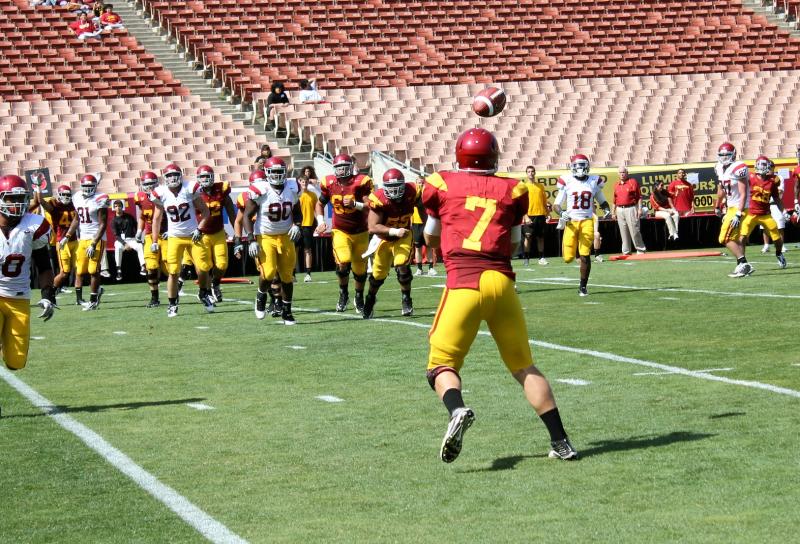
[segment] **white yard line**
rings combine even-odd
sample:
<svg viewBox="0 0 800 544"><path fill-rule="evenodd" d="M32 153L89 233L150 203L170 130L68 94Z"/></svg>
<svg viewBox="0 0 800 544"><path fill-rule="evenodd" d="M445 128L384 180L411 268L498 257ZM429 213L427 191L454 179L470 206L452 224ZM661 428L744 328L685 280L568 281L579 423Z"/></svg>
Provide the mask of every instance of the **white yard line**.
<svg viewBox="0 0 800 544"><path fill-rule="evenodd" d="M554 381L571 385L580 386L585 386L590 385L590 382L582 379L576 379L565 378L561 379L555 379Z"/></svg>
<svg viewBox="0 0 800 544"><path fill-rule="evenodd" d="M187 406L194 409L202 411L203 410L214 410L215 408L209 405L202 403L187 403L186 406Z"/></svg>
<svg viewBox="0 0 800 544"><path fill-rule="evenodd" d="M683 293L702 294L737 297L771 298L784 299L800 299L800 295L786 295L770 293L751 293L738 291L734 292L717 291L700 289L678 288L663 288L642 286L620 285L590 283L588 288L594 288L598 287L605 288L633 290L641 290L657 292ZM533 284L562 285L577 283L579 281L572 279L565 279L557 281L537 280L517 280L517 283Z"/></svg>
<svg viewBox="0 0 800 544"><path fill-rule="evenodd" d="M344 402L344 399L331 395L320 395L315 397L315 398L326 402L333 403L337 403Z"/></svg>
<svg viewBox="0 0 800 544"><path fill-rule="evenodd" d="M611 353L589 350L540 341L528 340L531 345L547 349L572 353L617 362L642 366L657 369L664 372L682 375L698 379L713 381L768 391L774 393L800 398L800 391L794 390L760 382L727 378L674 366L667 365L651 361L622 356ZM430 329L430 324L394 319L374 318L369 321L404 325L426 329ZM361 317L332 312L322 312L322 315L350 317L356 319L362 319ZM491 336L488 331L479 331L478 335Z"/></svg>
<svg viewBox="0 0 800 544"><path fill-rule="evenodd" d="M634 373L633 376L646 376L661 375L665 375L676 374L673 372L644 372L640 373ZM724 368L714 368L697 370L694 372L703 373L707 373L717 371L730 371L735 369L728 367Z"/></svg>
<svg viewBox="0 0 800 544"><path fill-rule="evenodd" d="M55 405L4 368L0 368L0 375L7 383L59 425L79 438L84 444L97 453L117 469L171 510L208 540L215 543L246 543L246 541L231 531L225 526L192 503L173 489L160 481L122 452L114 447L98 434L66 414L55 411Z"/></svg>

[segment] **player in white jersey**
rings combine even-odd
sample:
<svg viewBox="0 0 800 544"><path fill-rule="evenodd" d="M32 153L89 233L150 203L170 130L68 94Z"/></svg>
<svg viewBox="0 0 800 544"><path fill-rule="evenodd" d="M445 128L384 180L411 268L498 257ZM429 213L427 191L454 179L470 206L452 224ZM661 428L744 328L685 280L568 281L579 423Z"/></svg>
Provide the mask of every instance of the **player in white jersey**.
<svg viewBox="0 0 800 544"><path fill-rule="evenodd" d="M101 284L100 263L105 250L106 230L109 201L108 195L101 193L97 193L98 179L95 175L87 174L81 178L81 191L74 194L72 200L76 212L76 216L61 243L66 244L68 239L77 231L79 240L76 258L76 273L75 280L76 296L78 303L82 304L84 312L98 309L103 291ZM90 278L91 295L88 303L82 301L82 287L84 283L84 277L87 273Z"/></svg>
<svg viewBox="0 0 800 544"><path fill-rule="evenodd" d="M718 162L715 166L715 172L718 180L717 195L717 200L715 204L715 211L722 219L722 224L719 236L719 242L727 247L737 259L737 265L730 277L742 277L753 273L754 269L747 261L745 254L745 246L740 240L740 226L747 212L748 203L750 198L749 189L749 171L747 166L744 162L736 160L736 149L731 143L725 142L718 148ZM723 216L723 206L728 207Z"/></svg>
<svg viewBox="0 0 800 544"><path fill-rule="evenodd" d="M294 325L295 321L291 308L293 292L293 274L296 262L296 255L294 241L299 239L301 231L293 219L299 216L299 197L301 190L298 182L293 178L286 179L286 165L280 158L274 157L267 160L264 172L257 171L251 178L250 196L245 206L244 217L244 228L249 244L248 250L251 257L257 258L260 265L260 278L255 307L255 314L258 319L263 319L266 314L267 289L271 280L277 275L280 281L282 302L281 315L285 325ZM255 224L251 221L253 214L257 214Z"/></svg>
<svg viewBox="0 0 800 544"><path fill-rule="evenodd" d="M43 216L27 212L30 198L26 182L16 175L0 176L0 347L5 365L12 370L22 369L26 366L30 334L30 306L31 262L37 269L42 298L38 304L43 310L40 316L45 322L53 316L56 305L55 293L48 246L50 226Z"/></svg>
<svg viewBox="0 0 800 544"><path fill-rule="evenodd" d="M593 217L595 200L605 212L604 219L612 213L602 191L604 181L598 175L589 175L590 165L588 158L583 154L571 156L570 167L571 173L563 176L557 181L559 190L554 203L554 210L562 216L558 226L563 225L564 231L562 248L564 263L570 263L575 259L576 251L580 258L580 279L579 296L588 296L587 285L591 267L591 251L594 240L595 224Z"/></svg>
<svg viewBox="0 0 800 544"><path fill-rule="evenodd" d="M158 186L151 192L151 200L156 205L153 216L151 252L156 253L159 249L158 241L161 233L162 216L166 214L168 235L167 244L168 294L169 302L167 317L175 317L178 313L179 275L183 254L189 251L198 277L199 291L198 298L208 313L215 311L210 289L210 271L212 267L211 255L207 246L202 243L202 233L200 228L204 227L210 216L208 208L199 193L199 183L184 181L181 169L172 162L162 171L167 185Z"/></svg>

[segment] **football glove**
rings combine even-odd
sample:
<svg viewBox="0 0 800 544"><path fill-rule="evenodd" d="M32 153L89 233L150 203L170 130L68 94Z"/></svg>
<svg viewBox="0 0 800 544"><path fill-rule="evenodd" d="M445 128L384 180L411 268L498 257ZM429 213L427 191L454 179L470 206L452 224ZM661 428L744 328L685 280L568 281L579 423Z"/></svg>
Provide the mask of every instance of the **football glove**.
<svg viewBox="0 0 800 544"><path fill-rule="evenodd" d="M602 219L604 220L610 218L612 214L610 208L606 208L604 213L601 218Z"/></svg>
<svg viewBox="0 0 800 544"><path fill-rule="evenodd" d="M202 237L202 232L198 229L200 228L196 228L192 233L191 238L193 243L198 243L201 241Z"/></svg>
<svg viewBox="0 0 800 544"><path fill-rule="evenodd" d="M47 299L42 299L38 302L38 306L44 311L37 317L42 318L45 322L51 319L54 314L55 309L58 309L58 306L49 300Z"/></svg>
<svg viewBox="0 0 800 544"><path fill-rule="evenodd" d="M288 235L292 241L298 241L301 237L301 229L297 225L293 224L289 230Z"/></svg>
<svg viewBox="0 0 800 544"><path fill-rule="evenodd" d="M168 239L169 235L169 233L167 232L162 232L160 236L161 239L164 240Z"/></svg>
<svg viewBox="0 0 800 544"><path fill-rule="evenodd" d="M715 214L718 218L722 218L724 214L721 208L715 208Z"/></svg>
<svg viewBox="0 0 800 544"><path fill-rule="evenodd" d="M796 202L794 208L796 214L800 215L800 203L798 203Z"/></svg>
<svg viewBox="0 0 800 544"><path fill-rule="evenodd" d="M144 234L142 230L138 230L136 233L134 238L136 242L143 243L144 239Z"/></svg>
<svg viewBox="0 0 800 544"><path fill-rule="evenodd" d="M730 226L733 230L739 227L741 223L741 214L737 213L733 217L730 222Z"/></svg>
<svg viewBox="0 0 800 544"><path fill-rule="evenodd" d="M566 222L570 221L570 216L569 212L565 210L561 214L561 220Z"/></svg>
<svg viewBox="0 0 800 544"><path fill-rule="evenodd" d="M59 249L63 250L66 245L68 244L68 240L69 241L67 236L65 236L58 242L59 248Z"/></svg>
<svg viewBox="0 0 800 544"><path fill-rule="evenodd" d="M95 245L91 243L86 249L86 254L89 259L90 259L94 258L96 251Z"/></svg>
<svg viewBox="0 0 800 544"><path fill-rule="evenodd" d="M248 252L251 258L257 258L259 253L259 245L257 241L253 241L249 243L248 248Z"/></svg>
<svg viewBox="0 0 800 544"><path fill-rule="evenodd" d="M788 222L791 220L792 212L788 210L784 210L783 213L783 215L784 221Z"/></svg>
<svg viewBox="0 0 800 544"><path fill-rule="evenodd" d="M233 248L234 254L237 258L241 258L241 257L243 253L244 249L241 238L237 237L234 237L234 246Z"/></svg>
<svg viewBox="0 0 800 544"><path fill-rule="evenodd" d="M158 242L153 242L152 244L151 242L150 251L153 253L158 253L159 249L159 245Z"/></svg>

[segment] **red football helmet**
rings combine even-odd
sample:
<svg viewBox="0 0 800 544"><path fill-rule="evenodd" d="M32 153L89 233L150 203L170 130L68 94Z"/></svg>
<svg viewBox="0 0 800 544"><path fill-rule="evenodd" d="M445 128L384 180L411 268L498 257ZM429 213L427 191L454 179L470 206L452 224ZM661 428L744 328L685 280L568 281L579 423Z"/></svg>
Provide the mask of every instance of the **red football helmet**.
<svg viewBox="0 0 800 544"><path fill-rule="evenodd" d="M730 142L725 142L719 146L718 151L718 159L721 164L726 167L733 163L736 159L737 154L736 149Z"/></svg>
<svg viewBox="0 0 800 544"><path fill-rule="evenodd" d="M213 186L214 182L214 171L212 167L208 165L202 165L197 169L196 176L198 182L201 187L205 189L209 189Z"/></svg>
<svg viewBox="0 0 800 544"><path fill-rule="evenodd" d="M584 178L589 175L590 167L590 162L587 156L581 154L577 154L570 157L570 163L569 167L573 176L577 178Z"/></svg>
<svg viewBox="0 0 800 544"><path fill-rule="evenodd" d="M406 185L403 173L397 169L393 168L386 171L383 176L383 190L386 197L392 200L401 200L405 193L405 189Z"/></svg>
<svg viewBox="0 0 800 544"><path fill-rule="evenodd" d="M251 184L262 181L266 181L266 173L262 170L255 170L250 174L249 179L249 183Z"/></svg>
<svg viewBox="0 0 800 544"><path fill-rule="evenodd" d="M462 133L457 140L455 150L457 170L478 174L490 175L497 171L499 154L499 147L496 139L492 133L482 128L472 128Z"/></svg>
<svg viewBox="0 0 800 544"><path fill-rule="evenodd" d="M20 218L27 212L30 199L30 195L27 184L23 179L15 175L5 175L0 178L0 214L10 218Z"/></svg>
<svg viewBox="0 0 800 544"><path fill-rule="evenodd" d="M332 162L335 176L339 181L349 181L353 176L353 172L354 160L350 155L343 153L335 156Z"/></svg>
<svg viewBox="0 0 800 544"><path fill-rule="evenodd" d="M71 203L72 199L72 193L70 187L67 185L59 185L56 190L56 196L59 202L65 205Z"/></svg>
<svg viewBox="0 0 800 544"><path fill-rule="evenodd" d="M755 164L755 172L758 174L766 177L772 175L774 172L774 162L766 156L762 155L756 159Z"/></svg>
<svg viewBox="0 0 800 544"><path fill-rule="evenodd" d="M167 187L173 189L181 186L182 182L182 171L180 167L174 163L169 163L163 170L163 175L166 181Z"/></svg>
<svg viewBox="0 0 800 544"><path fill-rule="evenodd" d="M265 169L266 177L270 185L277 190L282 190L283 188L287 172L287 167L285 162L279 157L271 157L265 161Z"/></svg>
<svg viewBox="0 0 800 544"><path fill-rule="evenodd" d="M157 174L151 171L148 171L141 175L140 181L142 190L146 192L150 192L155 189L159 182Z"/></svg>
<svg viewBox="0 0 800 544"><path fill-rule="evenodd" d="M93 174L88 174L81 177L80 184L83 196L87 198L92 197L96 192L98 184L98 180Z"/></svg>

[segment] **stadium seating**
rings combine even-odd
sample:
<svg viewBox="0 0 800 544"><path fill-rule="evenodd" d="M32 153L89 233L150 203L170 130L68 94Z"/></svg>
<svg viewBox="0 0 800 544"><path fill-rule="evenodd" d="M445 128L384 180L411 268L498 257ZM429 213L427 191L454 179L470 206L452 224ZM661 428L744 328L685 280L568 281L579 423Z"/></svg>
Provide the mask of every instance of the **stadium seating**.
<svg viewBox="0 0 800 544"><path fill-rule="evenodd" d="M76 19L66 8L50 7L31 8L26 0L14 0L0 5L0 101L18 101L103 98L170 95L185 95L189 92L176 80L124 30L115 30L100 41L80 42L67 25Z"/></svg>
<svg viewBox="0 0 800 544"><path fill-rule="evenodd" d="M278 8L268 0L221 0L213 2L190 1L183 4L161 0L142 0L145 10L198 59L213 70L215 78L247 102L253 92L268 90L271 80L284 80L292 90L300 77L316 77L324 88L378 87L499 82L551 79L705 73L727 71L785 70L800 67L800 41L734 0L684 2L611 0L508 0L485 7L463 0L364 2L341 0L288 0Z"/></svg>
<svg viewBox="0 0 800 544"><path fill-rule="evenodd" d="M282 107L279 122L297 135L332 154L342 150L355 154L362 165L371 149L388 152L419 167L444 168L452 166L452 143L461 131L477 124L495 132L503 150L501 169L523 170L527 164L534 163L540 168L563 168L576 150L588 154L595 165L680 163L711 160L722 140L731 139L743 155L793 156L800 137L793 120L800 117L800 105L792 98L800 92L800 71L647 76L620 78L571 79L555 81L510 82L503 85L509 102L501 116L482 120L471 113L471 98L483 85L424 86L388 88L326 89L327 104L293 104Z"/></svg>
<svg viewBox="0 0 800 544"><path fill-rule="evenodd" d="M84 172L104 172L100 188L105 192L137 190L137 179L143 170L159 170L169 162L177 162L193 179L195 168L202 164L212 164L219 178L235 185L246 185L252 163L265 139L195 96L168 96L81 100L60 100L29 102L0 102L0 116L5 121L0 128L0 172L18 172L48 166L54 184L66 183L76 187ZM289 153L272 144L273 154L288 159Z"/></svg>

